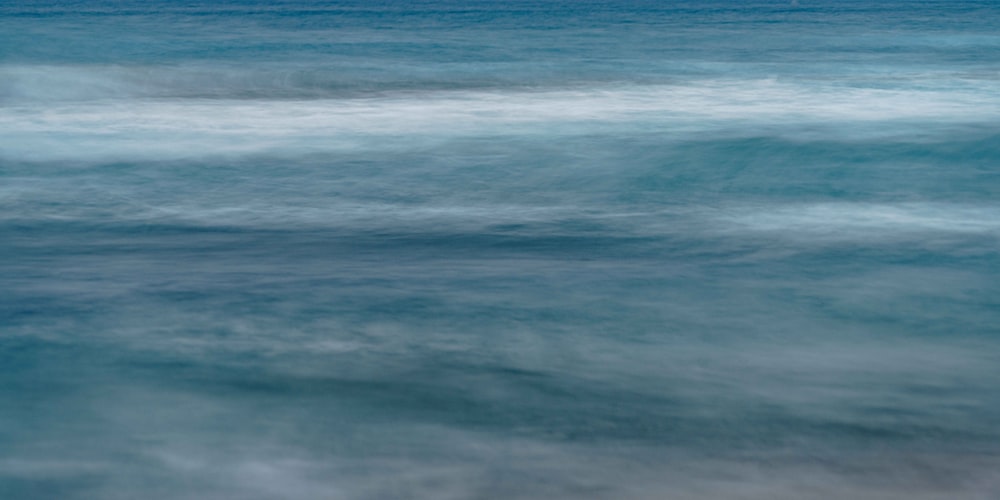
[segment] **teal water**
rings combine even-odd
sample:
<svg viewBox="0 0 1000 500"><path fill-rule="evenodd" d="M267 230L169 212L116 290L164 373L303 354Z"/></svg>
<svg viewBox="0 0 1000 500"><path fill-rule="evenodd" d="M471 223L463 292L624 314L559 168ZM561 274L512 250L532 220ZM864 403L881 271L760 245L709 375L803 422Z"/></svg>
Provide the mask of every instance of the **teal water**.
<svg viewBox="0 0 1000 500"><path fill-rule="evenodd" d="M1000 492L1000 37L1000 5L990 1L514 1L503 5L474 1L45 1L0 4L0 497L12 499L507 499L991 499Z"/></svg>

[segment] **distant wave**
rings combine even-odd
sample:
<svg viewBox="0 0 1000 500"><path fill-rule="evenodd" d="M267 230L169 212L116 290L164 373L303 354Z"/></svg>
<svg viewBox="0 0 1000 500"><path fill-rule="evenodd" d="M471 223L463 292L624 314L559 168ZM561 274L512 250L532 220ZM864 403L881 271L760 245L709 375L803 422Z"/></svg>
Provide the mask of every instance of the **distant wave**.
<svg viewBox="0 0 1000 500"><path fill-rule="evenodd" d="M807 204L787 204L765 207L742 207L718 219L741 230L778 234L785 238L798 238L828 240L888 238L908 234L945 233L964 234L1000 234L1000 205L970 205L954 203L901 203L897 204L846 202L828 202Z"/></svg>
<svg viewBox="0 0 1000 500"><path fill-rule="evenodd" d="M7 105L0 109L0 156L23 160L137 158L165 159L217 154L244 154L289 150L304 152L355 148L375 139L382 148L393 145L385 137L438 137L534 134L599 134L614 131L689 134L740 129L740 134L765 132L794 137L819 133L847 139L912 134L924 135L960 124L986 124L1000 119L1000 92L991 81L937 88L864 88L818 83L766 79L693 81L667 85L624 85L579 89L414 91L386 93L378 96L312 99L146 98L98 99L15 99L9 82L6 89ZM92 88L113 89L121 82L98 79Z"/></svg>

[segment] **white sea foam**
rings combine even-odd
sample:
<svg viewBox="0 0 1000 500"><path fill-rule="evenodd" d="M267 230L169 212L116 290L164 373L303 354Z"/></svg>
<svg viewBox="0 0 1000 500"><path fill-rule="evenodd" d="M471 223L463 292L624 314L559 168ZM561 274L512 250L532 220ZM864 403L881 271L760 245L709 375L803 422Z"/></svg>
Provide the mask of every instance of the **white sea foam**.
<svg viewBox="0 0 1000 500"><path fill-rule="evenodd" d="M484 135L606 133L614 130L693 134L724 130L760 131L763 126L793 135L818 126L829 132L855 137L897 133L919 133L929 124L983 123L1000 118L1000 92L990 85L934 89L876 89L762 80L690 82L686 84L541 91L443 91L354 98L295 100L199 99L119 99L92 101L15 101L0 109L0 154L8 158L32 160L126 158L185 158L204 155L323 151L402 144L400 139Z"/></svg>
<svg viewBox="0 0 1000 500"><path fill-rule="evenodd" d="M985 234L1000 233L1000 206L988 205L967 205L951 203L903 203L897 204L844 202L837 203L795 204L772 207L745 207L733 208L718 215L717 219L729 230L774 233L789 237L837 239L896 237L904 234L925 233Z"/></svg>

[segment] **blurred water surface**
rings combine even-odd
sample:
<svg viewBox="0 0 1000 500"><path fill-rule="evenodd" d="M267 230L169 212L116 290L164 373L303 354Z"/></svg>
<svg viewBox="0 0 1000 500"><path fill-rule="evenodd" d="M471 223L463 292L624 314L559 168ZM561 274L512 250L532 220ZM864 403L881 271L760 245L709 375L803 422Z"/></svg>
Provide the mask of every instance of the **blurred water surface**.
<svg viewBox="0 0 1000 500"><path fill-rule="evenodd" d="M0 497L14 499L318 499L483 498L758 499L988 499L1000 492L1000 126L1000 5L991 1L510 1L158 1L44 1L0 4Z"/></svg>

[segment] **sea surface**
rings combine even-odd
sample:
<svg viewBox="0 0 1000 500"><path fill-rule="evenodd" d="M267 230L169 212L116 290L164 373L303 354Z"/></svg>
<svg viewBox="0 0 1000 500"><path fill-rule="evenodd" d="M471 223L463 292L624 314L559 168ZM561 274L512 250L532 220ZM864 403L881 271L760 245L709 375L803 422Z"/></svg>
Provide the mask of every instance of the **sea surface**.
<svg viewBox="0 0 1000 500"><path fill-rule="evenodd" d="M1000 3L993 0L572 0L147 0L6 0L0 4L0 499L179 500L614 499L618 500L997 499L1000 490Z"/></svg>

